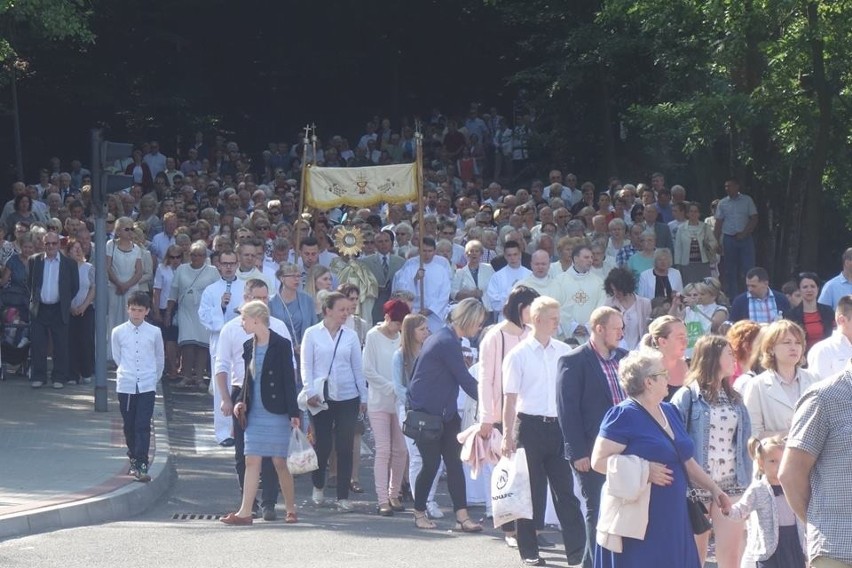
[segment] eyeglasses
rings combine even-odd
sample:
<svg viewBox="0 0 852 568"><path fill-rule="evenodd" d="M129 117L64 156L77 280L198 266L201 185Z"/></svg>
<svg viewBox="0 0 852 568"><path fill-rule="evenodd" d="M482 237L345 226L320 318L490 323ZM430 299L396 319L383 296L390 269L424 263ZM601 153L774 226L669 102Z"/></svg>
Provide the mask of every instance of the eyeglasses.
<svg viewBox="0 0 852 568"><path fill-rule="evenodd" d="M171 259L182 259L182 255L168 255L168 258Z"/></svg>
<svg viewBox="0 0 852 568"><path fill-rule="evenodd" d="M225 267L233 267L237 265L237 262L221 262L220 260L219 264L220 266Z"/></svg>
<svg viewBox="0 0 852 568"><path fill-rule="evenodd" d="M121 230L125 232L130 232L134 230L132 227L126 227Z"/></svg>

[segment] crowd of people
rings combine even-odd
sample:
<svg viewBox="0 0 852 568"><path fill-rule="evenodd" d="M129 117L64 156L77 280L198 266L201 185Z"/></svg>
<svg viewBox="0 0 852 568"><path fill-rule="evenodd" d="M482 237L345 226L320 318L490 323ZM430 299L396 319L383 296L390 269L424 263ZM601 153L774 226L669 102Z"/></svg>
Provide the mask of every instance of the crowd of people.
<svg viewBox="0 0 852 568"><path fill-rule="evenodd" d="M701 566L713 533L717 566L803 567L852 565L852 530L845 510L829 504L850 502L844 481L852 463L849 441L852 340L852 249L845 251L842 272L824 284L816 273L802 273L776 290L753 256L757 210L736 179L725 181L725 197L706 205L690 200L683 185L668 186L661 172L636 185L612 177L603 188L555 168L521 187L506 174L527 167L526 143L533 124L527 116L510 129L502 118L474 108L460 121L434 114L426 126L423 216L415 203L299 212L301 159L332 167L369 166L412 160L414 131L375 117L354 146L340 135L307 147L273 142L257 161L220 135L209 145L203 134L168 158L152 140L109 167L132 178L127 190L109 195L106 206L109 296L110 360L116 364L132 475L147 479L147 408L160 375L176 389L211 389L211 422L218 443L234 449L242 502L221 521L236 526L274 518L278 491L284 495L287 523L299 522L293 478L286 465L292 430L304 430L313 441L319 466L310 476L313 503L326 503L326 487L334 487L337 510L352 511L351 494L360 494L361 437L369 427L375 440L374 490L376 514L393 517L412 498L416 528L433 530L444 513L434 494L443 471L459 532L481 532L467 505L474 482L462 443L472 437L493 442L507 458L525 448L534 515L500 527L526 565L544 565L539 549L550 544L541 533L550 511L559 523L569 564L592 566ZM16 183L0 218L4 357L8 365L27 365L7 355L31 349L30 385L58 388L92 381L94 344L93 204L88 169L53 159L35 184ZM162 349L162 365L139 367L138 350L143 339ZM340 250L336 237L342 229L361 233L361 251ZM434 435L404 436L405 420L414 412Z"/></svg>

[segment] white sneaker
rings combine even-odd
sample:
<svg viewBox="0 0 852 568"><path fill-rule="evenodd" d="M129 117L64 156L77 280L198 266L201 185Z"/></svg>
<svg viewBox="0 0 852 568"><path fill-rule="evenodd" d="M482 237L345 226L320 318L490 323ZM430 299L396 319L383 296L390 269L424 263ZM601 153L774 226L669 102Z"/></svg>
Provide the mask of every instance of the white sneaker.
<svg viewBox="0 0 852 568"><path fill-rule="evenodd" d="M82 384L91 384L92 382L92 378L90 377L85 377L83 378L82 379Z"/></svg>
<svg viewBox="0 0 852 568"><path fill-rule="evenodd" d="M432 501L427 502L427 515L432 519L439 519L444 517L444 514L436 502Z"/></svg>
<svg viewBox="0 0 852 568"><path fill-rule="evenodd" d="M52 387L55 389L62 389L64 388L64 384L60 382L53 382L53 383Z"/></svg>
<svg viewBox="0 0 852 568"><path fill-rule="evenodd" d="M17 348L23 348L29 345L30 341L28 337L23 337L17 346Z"/></svg>
<svg viewBox="0 0 852 568"><path fill-rule="evenodd" d="M353 506L350 500L346 499L341 499L337 501L337 507L338 511L343 512L349 512L353 511Z"/></svg>
<svg viewBox="0 0 852 568"><path fill-rule="evenodd" d="M41 388L44 384L42 381L32 381L30 384L33 389Z"/></svg>
<svg viewBox="0 0 852 568"><path fill-rule="evenodd" d="M315 504L319 505L323 504L324 500L324 490L319 488L313 488L312 495L312 499Z"/></svg>

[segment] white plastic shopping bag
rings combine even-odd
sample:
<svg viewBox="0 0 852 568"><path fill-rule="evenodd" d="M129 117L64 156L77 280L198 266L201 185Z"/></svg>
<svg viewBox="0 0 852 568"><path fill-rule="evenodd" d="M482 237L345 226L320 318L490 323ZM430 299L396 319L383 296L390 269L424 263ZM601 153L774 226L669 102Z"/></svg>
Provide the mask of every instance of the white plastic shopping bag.
<svg viewBox="0 0 852 568"><path fill-rule="evenodd" d="M298 428L293 428L289 445L287 464L289 470L291 474L296 475L310 472L318 469L318 458L313 448L304 433Z"/></svg>
<svg viewBox="0 0 852 568"><path fill-rule="evenodd" d="M517 519L533 519L533 511L528 467L524 448L520 448L510 457L502 457L492 472L491 483L491 495L493 519L495 528Z"/></svg>

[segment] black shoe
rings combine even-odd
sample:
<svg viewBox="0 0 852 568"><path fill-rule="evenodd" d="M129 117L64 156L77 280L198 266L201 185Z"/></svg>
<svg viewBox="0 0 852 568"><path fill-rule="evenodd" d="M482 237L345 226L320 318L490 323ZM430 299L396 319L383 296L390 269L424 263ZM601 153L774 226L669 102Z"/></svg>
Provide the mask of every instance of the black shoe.
<svg viewBox="0 0 852 568"><path fill-rule="evenodd" d="M151 477L148 473L148 464L144 463L138 463L136 471L134 477L135 481L141 482L145 483L151 481Z"/></svg>
<svg viewBox="0 0 852 568"><path fill-rule="evenodd" d="M526 558L522 559L522 563L526 566L546 566L545 560L540 557L536 557L534 558Z"/></svg>
<svg viewBox="0 0 852 568"><path fill-rule="evenodd" d="M222 447L232 447L235 445L235 441L232 437L228 437L218 444Z"/></svg>
<svg viewBox="0 0 852 568"><path fill-rule="evenodd" d="M537 543L539 548L554 548L555 544L547 539L541 534L537 534Z"/></svg>
<svg viewBox="0 0 852 568"><path fill-rule="evenodd" d="M264 521L273 521L277 520L276 510L274 506L267 506L263 508L262 517Z"/></svg>
<svg viewBox="0 0 852 568"><path fill-rule="evenodd" d="M386 503L387 504L382 504L377 506L377 514L381 516L389 517L394 515L394 511L390 504Z"/></svg>

